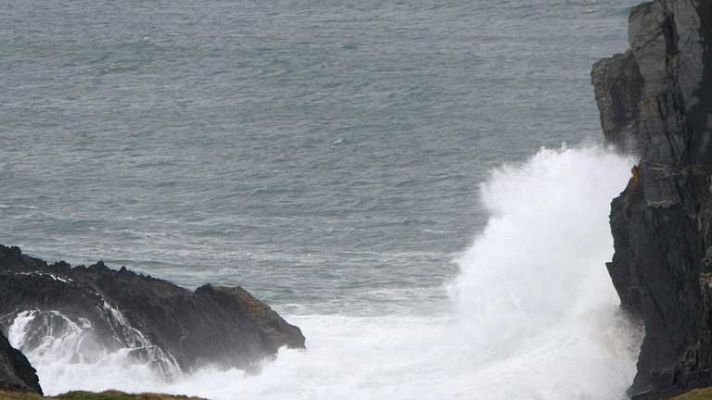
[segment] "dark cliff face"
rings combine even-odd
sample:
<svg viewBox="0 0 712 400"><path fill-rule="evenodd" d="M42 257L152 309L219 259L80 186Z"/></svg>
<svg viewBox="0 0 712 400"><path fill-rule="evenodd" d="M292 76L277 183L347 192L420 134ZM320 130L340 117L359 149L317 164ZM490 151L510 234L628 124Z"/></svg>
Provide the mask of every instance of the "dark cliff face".
<svg viewBox="0 0 712 400"><path fill-rule="evenodd" d="M192 291L174 285L169 282L134 273L124 268L113 270L100 263L87 267L73 267L63 262L50 265L41 260L23 255L19 248L0 247L0 325L7 329L20 312L29 320L22 349L33 349L49 334L62 335L80 326L88 340L82 340L82 350L89 358L95 349L131 349L132 357L151 364L168 377L177 372L188 371L206 364L251 369L265 357L274 356L281 345L296 348L304 347L304 337L298 328L289 324L270 308L239 287L229 288L206 285Z"/></svg>
<svg viewBox="0 0 712 400"><path fill-rule="evenodd" d="M35 370L23 354L12 347L4 335L0 332L0 390L21 391L29 391L42 394L37 375Z"/></svg>
<svg viewBox="0 0 712 400"><path fill-rule="evenodd" d="M625 190L612 203L610 222L614 239L615 254L608 268L623 308L645 323L645 336L638 363L638 372L630 392L634 399L664 398L691 388L712 385L712 46L712 0L657 0L635 7L631 12L629 24L630 51L594 64L592 77L606 140L623 150L637 154L640 159Z"/></svg>

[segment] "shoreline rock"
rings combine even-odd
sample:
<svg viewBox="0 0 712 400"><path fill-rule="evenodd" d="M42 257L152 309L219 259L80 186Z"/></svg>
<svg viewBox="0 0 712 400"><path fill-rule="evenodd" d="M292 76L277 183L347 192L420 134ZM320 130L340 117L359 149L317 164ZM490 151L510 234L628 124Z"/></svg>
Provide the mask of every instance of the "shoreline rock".
<svg viewBox="0 0 712 400"><path fill-rule="evenodd" d="M272 309L240 287L224 287L205 285L191 291L166 281L135 273L125 268L114 270L99 262L88 267L80 266L73 267L64 262L48 264L43 260L25 255L19 248L0 245L0 326L4 332L20 317L23 321L25 332L20 350L26 351L38 347L48 335L81 335L81 357L102 356L102 350L114 351L130 349L130 356L160 372L168 379L207 365L254 370L264 358L275 357L279 347L305 348L305 340L299 328L288 323Z"/></svg>
<svg viewBox="0 0 712 400"><path fill-rule="evenodd" d="M694 388L712 385L712 50L712 1L656 0L633 7L629 20L630 51L597 62L593 67L592 78L605 138L624 152L636 154L640 159L625 190L612 203L610 219L615 251L608 269L624 309L645 324L645 337L641 347L635 380L629 392L634 400L667 398Z"/></svg>
<svg viewBox="0 0 712 400"><path fill-rule="evenodd" d="M70 392L56 396L46 397L33 393L23 392L13 392L0 390L0 400L207 400L202 398L177 395L172 395L152 393L146 393L134 394L115 391L106 391L97 393L80 391Z"/></svg>
<svg viewBox="0 0 712 400"><path fill-rule="evenodd" d="M19 351L11 346L6 337L0 331L0 390L17 391L24 391L42 394L42 390L39 384L39 379L36 374L36 370L31 365L25 356Z"/></svg>

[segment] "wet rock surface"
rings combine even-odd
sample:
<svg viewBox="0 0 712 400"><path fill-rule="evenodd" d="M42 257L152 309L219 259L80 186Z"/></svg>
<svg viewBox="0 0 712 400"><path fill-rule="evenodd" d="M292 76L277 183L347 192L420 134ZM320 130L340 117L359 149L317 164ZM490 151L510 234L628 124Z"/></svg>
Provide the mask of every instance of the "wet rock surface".
<svg viewBox="0 0 712 400"><path fill-rule="evenodd" d="M33 392L42 394L37 375L35 370L30 364L26 357L19 351L12 347L4 335L0 332L0 390L23 391Z"/></svg>
<svg viewBox="0 0 712 400"><path fill-rule="evenodd" d="M19 248L0 246L0 325L6 330L20 318L25 325L22 348L35 348L50 332L54 335L87 334L80 342L82 357L101 356L103 350L128 349L134 358L149 364L169 377L175 373L187 372L208 364L223 367L254 368L266 357L273 357L281 346L304 348L305 340L299 328L288 323L269 307L239 287L219 287L207 285L191 291L166 281L135 273L123 267L119 270L110 269L101 262L88 267L81 266L73 267L63 262L51 264L23 254Z"/></svg>
<svg viewBox="0 0 712 400"><path fill-rule="evenodd" d="M606 140L623 151L637 154L639 161L625 190L612 203L610 222L614 239L615 254L608 268L623 308L645 324L645 336L638 361L638 372L630 392L633 399L651 399L666 398L693 388L712 386L712 145L712 1L672 0L658 0L635 7L631 12L629 23L630 51L595 63L592 77Z"/></svg>

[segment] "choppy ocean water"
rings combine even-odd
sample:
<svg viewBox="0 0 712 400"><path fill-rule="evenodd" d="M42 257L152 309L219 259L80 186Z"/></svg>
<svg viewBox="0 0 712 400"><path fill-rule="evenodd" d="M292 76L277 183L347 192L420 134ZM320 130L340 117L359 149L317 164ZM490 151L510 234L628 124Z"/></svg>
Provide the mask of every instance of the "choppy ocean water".
<svg viewBox="0 0 712 400"><path fill-rule="evenodd" d="M557 232L530 232L555 239L580 238L570 247L591 254L587 271L601 270L596 284L606 301L592 295L585 304L615 308L603 263L611 251L606 232L606 201L624 186L628 163L587 149L530 159L541 148L592 146L601 136L588 72L593 61L625 48L627 12L633 1L181 1L0 1L0 243L17 245L44 259L86 263L102 259L191 287L207 282L243 286L303 327L312 355L285 354L263 376L216 394L215 384L198 376L170 388L149 379L134 388L160 389L230 398L236 394L282 398L296 391L304 398L381 398L418 393L430 398L467 398L467 391L509 369L483 360L439 367L454 356L449 351L408 364L408 353L444 342L441 322L491 300L465 294L483 291L478 285L514 279L515 283L491 294L499 299L531 287L526 258L502 260L495 255L528 250L526 237L509 233L511 248L493 244L485 229L501 214L531 220L510 203L517 200L538 208L564 196L586 199L592 196L583 186L576 192L540 189L516 173L492 176L493 170L507 163L545 183L550 169L560 168L606 187L588 209L603 225L580 232L600 239L600 248L566 224ZM542 375L536 385L504 390L491 387L492 398L560 398L607 398L623 392L625 378L604 393L591 389L584 394L556 389L575 378L566 376L548 386ZM547 290L531 290L497 312L511 318L528 309L512 306L530 300L546 310L527 327L569 322L573 311L560 309L546 300ZM525 333L488 317L488 308L458 333L479 354L476 343L488 343L472 325L485 321L494 330L512 331L512 342ZM580 274L540 266L542 282L571 285ZM630 373L630 358L595 361L601 370ZM109 379L86 382L78 369L76 383L92 389L122 385ZM304 371L335 368L331 362L346 361L345 375L319 375ZM390 335L433 328L437 333L391 342ZM467 273L469 265L507 272L500 276ZM390 368L369 373L365 354ZM52 390L51 374L67 374L65 365L47 371L43 383ZM577 170L571 156L585 168L606 170L604 177ZM562 184L577 185L578 177L559 171ZM562 244L543 241L535 249L560 249ZM526 344L526 357L537 359L536 345ZM482 246L491 258L467 256ZM496 196L482 200L484 182ZM544 207L530 215L557 216ZM573 209L567 218L577 218L588 212ZM530 191L507 190L512 182ZM481 345L495 354L504 347Z"/></svg>

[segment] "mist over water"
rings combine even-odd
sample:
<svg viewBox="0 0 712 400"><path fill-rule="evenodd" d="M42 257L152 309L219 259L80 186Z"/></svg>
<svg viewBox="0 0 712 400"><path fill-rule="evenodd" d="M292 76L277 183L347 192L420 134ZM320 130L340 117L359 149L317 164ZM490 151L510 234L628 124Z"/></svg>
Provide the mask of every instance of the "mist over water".
<svg viewBox="0 0 712 400"><path fill-rule="evenodd" d="M629 178L633 160L615 155L598 148L565 149L557 150L541 150L523 166L499 168L482 188L482 201L491 216L483 232L460 260L461 274L453 286L458 323L468 355L478 366L477 375L492 398L571 399L618 399L630 383L635 372L639 334L617 311L618 300L604 266L613 253L608 217L611 199L619 193Z"/></svg>
<svg viewBox="0 0 712 400"><path fill-rule="evenodd" d="M491 216L484 229L457 261L460 273L449 285L448 311L438 315L397 314L375 317L328 315L286 315L304 330L309 350L282 350L275 361L266 361L259 375L249 375L237 370L222 371L208 368L167 382L142 365L135 365L120 352L93 362L81 362L66 356L67 346L54 346L59 353L47 355L48 347L23 348L38 368L43 386L49 394L74 389L110 389L181 393L217 399L255 398L264 399L428 399L621 400L634 375L639 333L618 314L618 301L603 265L613 255L608 223L609 202L627 182L633 161L596 147L565 149L543 149L523 164L498 167L481 187L481 202ZM27 314L20 316L8 332L12 343L22 346L25 341L22 327L27 325Z"/></svg>

